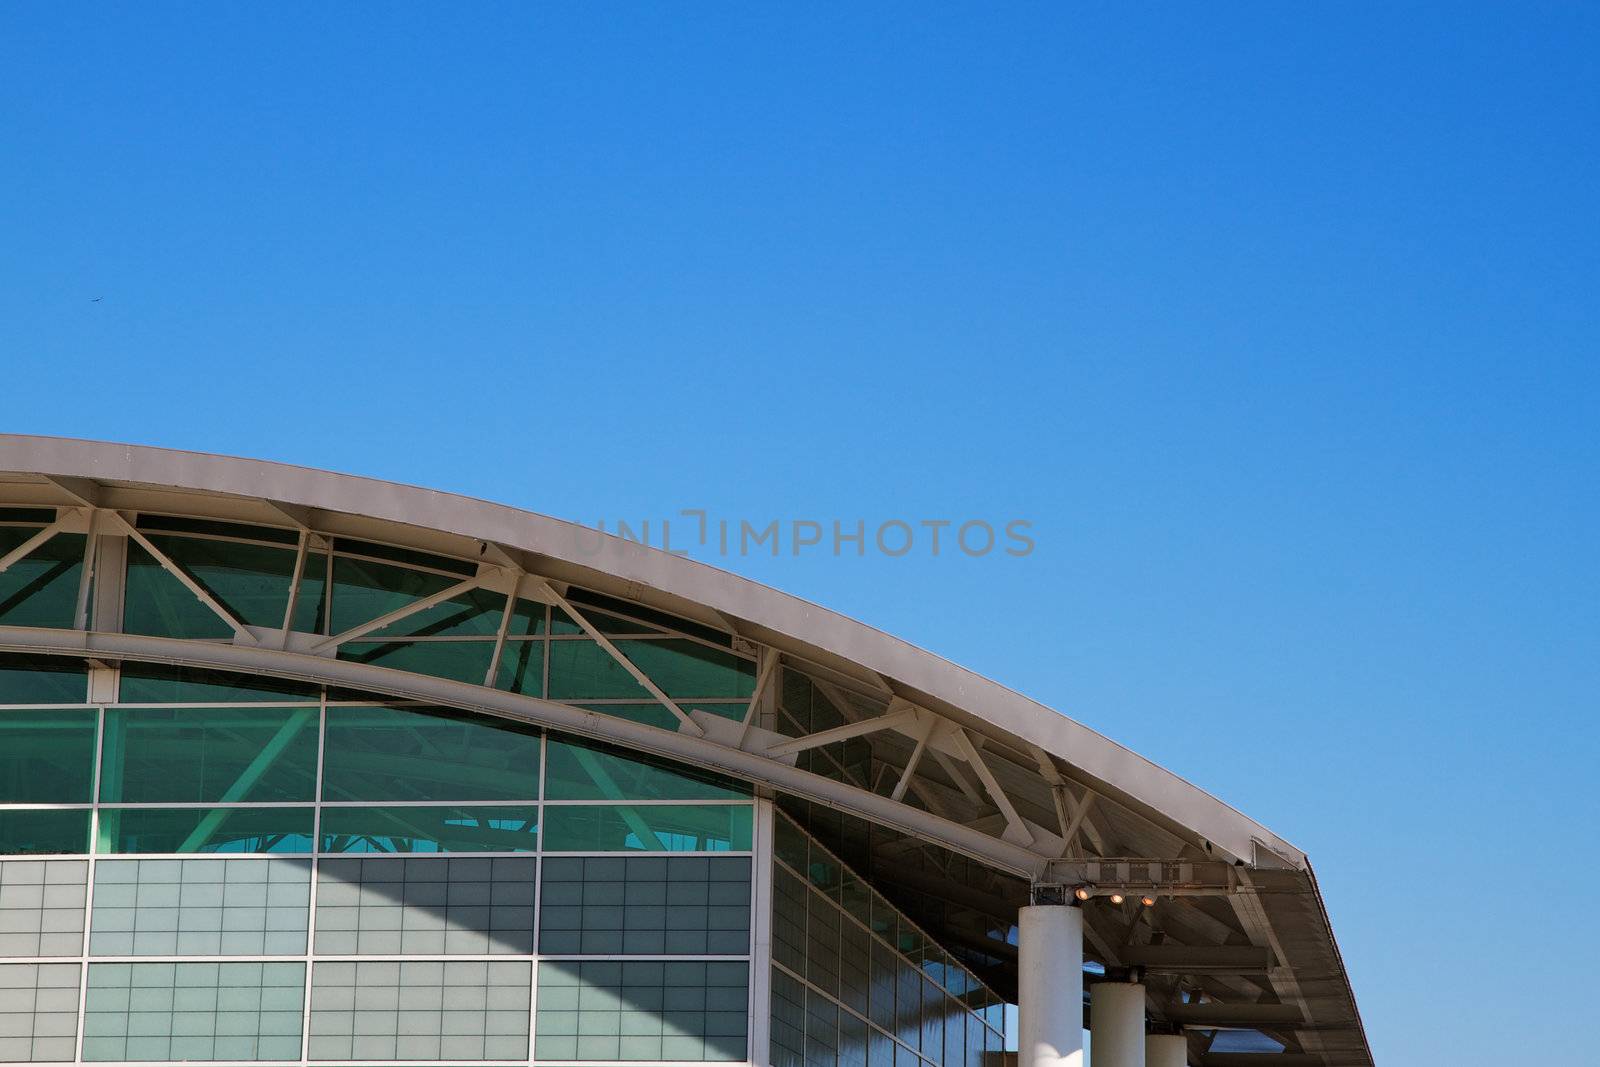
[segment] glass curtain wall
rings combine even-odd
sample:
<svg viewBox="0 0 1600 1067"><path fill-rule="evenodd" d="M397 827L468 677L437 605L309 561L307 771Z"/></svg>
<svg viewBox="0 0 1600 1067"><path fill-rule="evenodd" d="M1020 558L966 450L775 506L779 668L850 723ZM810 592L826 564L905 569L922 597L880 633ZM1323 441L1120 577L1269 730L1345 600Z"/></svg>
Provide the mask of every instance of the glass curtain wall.
<svg viewBox="0 0 1600 1067"><path fill-rule="evenodd" d="M777 1067L978 1067L1004 1050L1004 1002L861 878L781 811L775 817L772 875L771 1063Z"/></svg>
<svg viewBox="0 0 1600 1067"><path fill-rule="evenodd" d="M748 1055L754 802L744 784L523 725L262 678L127 663L119 673L116 703L89 705L83 661L0 656L0 1062L168 1062L193 1061L507 1063L745 1062Z"/></svg>

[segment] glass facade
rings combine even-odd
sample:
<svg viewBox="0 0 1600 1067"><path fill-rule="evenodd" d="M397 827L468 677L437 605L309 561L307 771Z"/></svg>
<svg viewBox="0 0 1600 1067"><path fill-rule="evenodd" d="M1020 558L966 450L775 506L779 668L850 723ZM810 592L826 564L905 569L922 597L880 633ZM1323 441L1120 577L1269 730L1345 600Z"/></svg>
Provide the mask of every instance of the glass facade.
<svg viewBox="0 0 1600 1067"><path fill-rule="evenodd" d="M502 720L202 671L127 665L117 685L135 700L89 706L57 662L11 657L0 685L0 1001L26 1010L0 1009L0 1061L19 1062L527 1063L553 1060L743 1062L748 1057L755 803L746 785L686 767ZM62 676L78 701L43 704L37 695L62 696Z"/></svg>
<svg viewBox="0 0 1600 1067"><path fill-rule="evenodd" d="M680 764L518 723L286 679L167 665L0 653L0 1062L372 1064L774 1063L973 1066L1002 1047L997 1000L920 931L744 783ZM241 627L297 631L342 660L501 688L672 731L678 720L618 659L619 654L683 707L739 721L755 706L756 658L724 632L575 588L566 593L581 616L477 584L478 564L403 548L206 519L137 514L120 576L94 572L84 534L51 531L54 509L1 509L0 626L104 629L195 642L233 642ZM845 713L803 675L784 668L768 724L793 734L841 724ZM801 766L844 780L863 776L871 749L853 740L802 753ZM772 958L754 951L763 923L772 929ZM96 583L121 579L120 597L96 597Z"/></svg>
<svg viewBox="0 0 1600 1067"><path fill-rule="evenodd" d="M981 1067L1004 1050L1004 1003L877 892L781 811L776 815L772 864L771 1063L776 1067L958 1067Z"/></svg>

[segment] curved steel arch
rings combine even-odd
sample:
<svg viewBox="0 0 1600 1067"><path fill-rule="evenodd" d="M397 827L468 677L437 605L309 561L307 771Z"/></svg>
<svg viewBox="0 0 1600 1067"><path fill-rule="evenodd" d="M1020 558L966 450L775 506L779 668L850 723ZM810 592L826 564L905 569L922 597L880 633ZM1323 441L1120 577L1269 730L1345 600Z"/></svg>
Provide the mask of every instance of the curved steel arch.
<svg viewBox="0 0 1600 1067"><path fill-rule="evenodd" d="M1205 791L1082 724L949 661L845 616L706 564L553 518L480 500L393 483L270 462L100 442L0 434L0 470L42 475L85 504L96 505L101 481L264 501L298 524L314 513L360 516L429 531L439 531L478 542L486 553L499 545L530 553L568 572L593 573L641 592L656 592L702 607L764 643L858 666L894 690L911 694L914 703L967 718L975 728L1005 735L1064 761L1095 788L1162 824L1187 831L1225 856L1252 863L1262 846L1296 869L1310 869L1303 852Z"/></svg>
<svg viewBox="0 0 1600 1067"><path fill-rule="evenodd" d="M139 661L254 674L346 688L517 720L674 759L773 788L852 813L1030 879L1042 874L1052 858L861 788L686 733L678 733L540 698L356 662L256 647L134 635L0 626L0 651Z"/></svg>

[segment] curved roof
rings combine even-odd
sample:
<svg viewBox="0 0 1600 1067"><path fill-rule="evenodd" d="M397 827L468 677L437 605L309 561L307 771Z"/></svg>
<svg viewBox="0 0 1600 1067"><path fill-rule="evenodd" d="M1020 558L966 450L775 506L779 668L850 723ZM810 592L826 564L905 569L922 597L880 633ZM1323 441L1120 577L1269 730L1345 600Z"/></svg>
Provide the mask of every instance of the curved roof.
<svg viewBox="0 0 1600 1067"><path fill-rule="evenodd" d="M884 789L841 791L802 779L789 763L696 717L675 735L626 723L596 724L591 713L436 679L388 680L387 691L505 714L532 714L557 725L713 766L858 813L1033 881L1160 886L1200 914L1153 946L1100 946L1108 964L1165 968L1162 943L1269 950L1266 980L1245 983L1263 998L1298 1005L1303 1030L1281 1028L1313 1063L1371 1063L1346 975L1305 853L1199 788L1058 712L888 634L798 598L699 562L546 516L442 492L276 463L153 448L65 439L0 435L0 504L40 503L118 514L152 511L251 521L404 545L532 575L559 598L563 589L582 588L730 632L741 644L803 668L831 686L850 723L832 733L884 741L882 755L910 784L956 797L947 806L926 795L914 805ZM96 635L79 642L0 626L0 647L101 653L277 671L383 690L366 672L379 669L311 657L284 638L277 649L210 645L203 650L175 650L167 639ZM1203 961L1186 965L1194 973L1222 973ZM1189 866L1149 872L1147 861Z"/></svg>

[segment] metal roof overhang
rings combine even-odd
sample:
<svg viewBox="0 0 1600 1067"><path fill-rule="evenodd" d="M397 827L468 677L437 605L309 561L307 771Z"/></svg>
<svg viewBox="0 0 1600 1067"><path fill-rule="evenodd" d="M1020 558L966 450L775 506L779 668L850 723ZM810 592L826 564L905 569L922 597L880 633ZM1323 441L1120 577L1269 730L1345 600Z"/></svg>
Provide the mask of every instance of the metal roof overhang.
<svg viewBox="0 0 1600 1067"><path fill-rule="evenodd" d="M1153 1017L1194 1028L1261 1018L1260 1028L1296 1046L1287 1053L1329 1066L1372 1063L1352 991L1306 854L1197 787L1065 716L897 638L797 598L690 559L549 517L436 491L268 462L82 440L0 435L0 502L189 514L311 528L474 559L508 556L529 572L708 623L884 698L934 714L973 742L967 754L1003 807L1013 801L1003 825L1021 821L1034 830L1032 842L1002 834L1002 820L935 820L923 809L859 790L842 797L833 782L742 751L542 701L452 682L293 653L102 633L0 630L0 647L180 662L291 675L526 718L726 771L844 809L914 838L923 838L1035 881L1158 888L1178 906L1144 945L1125 945L1114 925L1089 924L1090 954L1113 966L1183 976L1150 1004ZM973 895L973 887L923 876L923 891ZM1062 848L1071 826L1093 834L1093 847ZM1001 917L1020 900L997 889L989 912ZM1046 821L1053 806L1064 836L1052 837L1027 815ZM1218 1008L1196 1012L1184 998L1197 996ZM1287 1062L1263 1053L1260 1063Z"/></svg>

